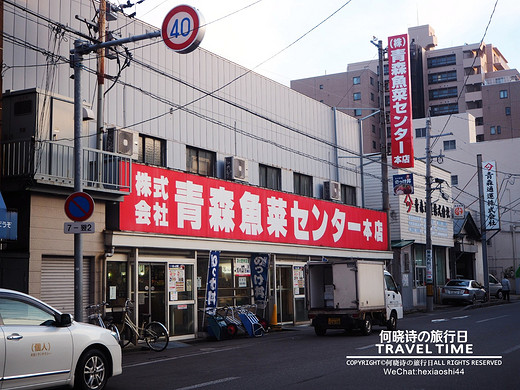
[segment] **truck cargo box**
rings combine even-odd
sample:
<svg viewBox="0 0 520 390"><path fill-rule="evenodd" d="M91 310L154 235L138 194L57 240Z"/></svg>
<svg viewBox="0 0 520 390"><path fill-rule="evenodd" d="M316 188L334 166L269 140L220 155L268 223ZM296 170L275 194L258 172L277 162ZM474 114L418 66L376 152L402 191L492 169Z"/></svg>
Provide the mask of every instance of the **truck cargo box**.
<svg viewBox="0 0 520 390"><path fill-rule="evenodd" d="M385 308L384 267L384 261L374 260L345 260L330 262L311 262L307 263L308 281L308 302L310 310L348 310L371 311Z"/></svg>

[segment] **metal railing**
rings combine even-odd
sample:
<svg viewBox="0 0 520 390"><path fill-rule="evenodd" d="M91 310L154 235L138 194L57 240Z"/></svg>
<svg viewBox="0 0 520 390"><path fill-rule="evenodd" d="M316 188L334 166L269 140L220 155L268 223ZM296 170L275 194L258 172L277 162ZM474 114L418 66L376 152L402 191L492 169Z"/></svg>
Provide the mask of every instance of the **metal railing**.
<svg viewBox="0 0 520 390"><path fill-rule="evenodd" d="M41 141L29 140L10 141L2 143L2 158L1 173L3 178L31 178L37 183L70 187L74 188L74 146L55 141ZM129 194L131 190L130 180L131 178L132 160L130 156L113 153L91 148L82 148L82 184L84 189L88 189L119 194Z"/></svg>

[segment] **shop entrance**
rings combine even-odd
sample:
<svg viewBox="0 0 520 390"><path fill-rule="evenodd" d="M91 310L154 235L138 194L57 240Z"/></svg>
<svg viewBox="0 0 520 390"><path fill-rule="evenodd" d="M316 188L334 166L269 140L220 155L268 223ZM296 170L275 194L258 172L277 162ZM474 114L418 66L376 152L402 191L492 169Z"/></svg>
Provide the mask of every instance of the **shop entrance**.
<svg viewBox="0 0 520 390"><path fill-rule="evenodd" d="M276 282L277 284L276 289L278 310L277 317L278 323L286 323L294 321L294 305L293 300L292 277L292 265L285 266L276 265Z"/></svg>
<svg viewBox="0 0 520 390"><path fill-rule="evenodd" d="M139 263L138 268L138 302L139 324L149 319L151 321L158 321L162 323L166 323L165 318L165 275L166 263Z"/></svg>

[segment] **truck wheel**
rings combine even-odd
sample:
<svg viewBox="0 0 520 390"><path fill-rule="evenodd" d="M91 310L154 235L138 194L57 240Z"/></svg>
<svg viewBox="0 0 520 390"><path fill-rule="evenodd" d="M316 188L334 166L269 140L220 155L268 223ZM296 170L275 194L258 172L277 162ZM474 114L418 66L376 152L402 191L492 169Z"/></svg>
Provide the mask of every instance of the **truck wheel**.
<svg viewBox="0 0 520 390"><path fill-rule="evenodd" d="M371 316L367 315L363 321L362 326L362 333L367 336L371 334L372 330L372 320Z"/></svg>
<svg viewBox="0 0 520 390"><path fill-rule="evenodd" d="M392 312L388 321L387 322L387 330L392 331L398 330L397 329L397 316L396 312Z"/></svg>
<svg viewBox="0 0 520 390"><path fill-rule="evenodd" d="M319 336L325 336L326 334L326 328L321 327L317 326L315 326L314 329L316 335Z"/></svg>

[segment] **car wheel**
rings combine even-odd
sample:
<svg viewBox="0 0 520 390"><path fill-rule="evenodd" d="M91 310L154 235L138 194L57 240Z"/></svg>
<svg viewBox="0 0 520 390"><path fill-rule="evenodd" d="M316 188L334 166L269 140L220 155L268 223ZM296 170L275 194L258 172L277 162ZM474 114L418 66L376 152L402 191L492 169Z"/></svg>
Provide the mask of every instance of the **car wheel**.
<svg viewBox="0 0 520 390"><path fill-rule="evenodd" d="M475 304L477 301L476 295L473 295L471 302L471 304Z"/></svg>
<svg viewBox="0 0 520 390"><path fill-rule="evenodd" d="M327 329L319 326L314 326L314 330L316 335L319 336L325 336Z"/></svg>
<svg viewBox="0 0 520 390"><path fill-rule="evenodd" d="M393 311L390 316L389 320L387 322L387 330L392 331L398 330L397 329L397 315L395 311Z"/></svg>
<svg viewBox="0 0 520 390"><path fill-rule="evenodd" d="M362 333L367 336L371 334L372 330L372 319L368 314L363 321L362 324Z"/></svg>
<svg viewBox="0 0 520 390"><path fill-rule="evenodd" d="M496 296L497 299L503 299L503 295L502 290L498 290L500 291L497 291Z"/></svg>
<svg viewBox="0 0 520 390"><path fill-rule="evenodd" d="M97 349L92 349L87 351L80 357L75 373L75 388L82 390L103 390L108 379L108 366L107 359L101 351Z"/></svg>

